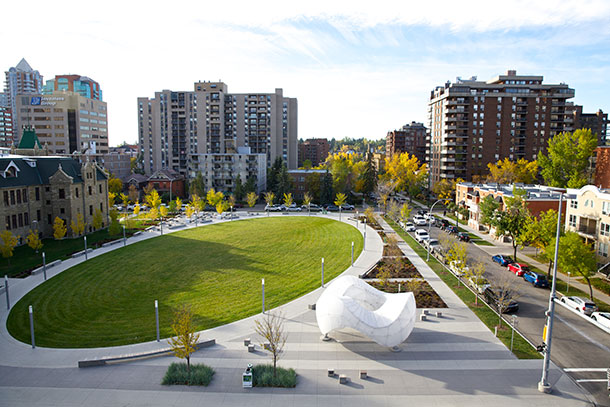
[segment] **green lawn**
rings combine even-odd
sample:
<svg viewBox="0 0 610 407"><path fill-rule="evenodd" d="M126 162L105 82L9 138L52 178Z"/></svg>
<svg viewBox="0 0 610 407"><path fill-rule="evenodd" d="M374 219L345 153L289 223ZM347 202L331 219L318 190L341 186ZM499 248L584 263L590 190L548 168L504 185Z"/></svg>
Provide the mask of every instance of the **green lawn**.
<svg viewBox="0 0 610 407"><path fill-rule="evenodd" d="M483 300L478 299L478 306L475 302L475 295L468 289L464 287L462 283L439 262L433 256L427 263L430 267L460 298L479 318L493 332L494 326L498 325L498 316L485 305L480 305ZM542 357L530 344L519 335L515 334L514 339L513 354L519 358L524 359L536 359ZM386 217L385 219L390 225L425 262L426 250L413 239L409 234L404 231L390 219ZM506 346L510 348L511 330L507 328L504 322L498 332L498 337Z"/></svg>
<svg viewBox="0 0 610 407"><path fill-rule="evenodd" d="M351 241L355 241L355 257L362 249L362 235L352 226L325 218L292 216L252 219L194 228L140 242L97 257L63 272L30 292L12 308L7 324L9 332L22 342L30 342L27 306L33 304L37 345L48 347L92 347L113 346L155 340L154 299L159 300L161 337L170 337L174 310L183 305L190 305L195 315L195 328L200 330L222 325L261 312L261 278L265 278L266 309L278 306L305 294L320 286L320 260L325 257L325 275L327 282L350 266Z"/></svg>

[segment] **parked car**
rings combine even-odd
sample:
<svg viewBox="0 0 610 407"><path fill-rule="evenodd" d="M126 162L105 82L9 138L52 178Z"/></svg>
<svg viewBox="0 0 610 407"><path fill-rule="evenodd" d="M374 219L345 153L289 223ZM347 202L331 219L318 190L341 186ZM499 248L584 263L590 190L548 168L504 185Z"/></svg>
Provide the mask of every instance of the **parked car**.
<svg viewBox="0 0 610 407"><path fill-rule="evenodd" d="M417 229L415 232L415 238L418 242L422 243L424 240L429 239L429 235L427 231L424 229Z"/></svg>
<svg viewBox="0 0 610 407"><path fill-rule="evenodd" d="M547 281L546 275L538 273L529 270L524 272L523 276L524 280L529 282L533 284L535 287L548 288L549 286L548 279Z"/></svg>
<svg viewBox="0 0 610 407"><path fill-rule="evenodd" d="M594 312L591 314L591 318L607 328L610 328L610 312Z"/></svg>
<svg viewBox="0 0 610 407"><path fill-rule="evenodd" d="M514 263L514 260L509 256L498 254L496 255L492 256L492 260L500 265L505 267L512 263Z"/></svg>
<svg viewBox="0 0 610 407"><path fill-rule="evenodd" d="M293 203L288 207L286 207L287 212L288 211L295 212L301 212L302 209L295 204L297 203Z"/></svg>
<svg viewBox="0 0 610 407"><path fill-rule="evenodd" d="M462 232L458 232L457 236L458 240L466 242L470 242L470 237L468 233Z"/></svg>
<svg viewBox="0 0 610 407"><path fill-rule="evenodd" d="M427 213L427 212L421 209L419 209L418 211L417 209L417 213L416 211L417 215L424 217L422 216Z"/></svg>
<svg viewBox="0 0 610 407"><path fill-rule="evenodd" d="M447 220L443 219L435 219L434 226L438 227L441 229L443 229L449 226L449 222Z"/></svg>
<svg viewBox="0 0 610 407"><path fill-rule="evenodd" d="M469 272L469 267L466 265L456 261L451 261L449 265L449 269L456 275L459 276L463 276L468 274Z"/></svg>
<svg viewBox="0 0 610 407"><path fill-rule="evenodd" d="M426 219L422 217L417 216L413 219L413 223L417 226L426 226L427 224L427 223Z"/></svg>
<svg viewBox="0 0 610 407"><path fill-rule="evenodd" d="M131 204L127 205L127 210L129 211L133 211L135 207L135 205L134 204Z"/></svg>
<svg viewBox="0 0 610 407"><path fill-rule="evenodd" d="M404 230L408 232L412 232L415 231L415 226L412 222L408 222L404 224Z"/></svg>
<svg viewBox="0 0 610 407"><path fill-rule="evenodd" d="M475 277L470 277L468 281L470 285L474 288L481 294L483 294L485 290L491 286L489 282L486 278L482 277L477 278Z"/></svg>
<svg viewBox="0 0 610 407"><path fill-rule="evenodd" d="M511 299L509 294L504 294L507 293L499 290L495 290L490 287L485 289L483 294L487 302L495 308L498 312L505 313L510 313L518 311L519 305L515 300Z"/></svg>
<svg viewBox="0 0 610 407"><path fill-rule="evenodd" d="M279 212L283 210L282 207L284 205L278 205L276 204L272 205L268 205L268 203L265 207L265 211L275 212ZM207 211L207 206L206 209Z"/></svg>
<svg viewBox="0 0 610 407"><path fill-rule="evenodd" d="M440 244L438 240L433 238L430 238L424 241L424 246L429 249L431 253L434 253L434 251L439 249L440 248Z"/></svg>
<svg viewBox="0 0 610 407"><path fill-rule="evenodd" d="M585 299L581 297L573 296L565 296L561 298L561 302L566 304L569 307L571 307L582 313L586 315L591 316L593 312L597 312L598 308L595 303L590 300Z"/></svg>
<svg viewBox="0 0 610 407"><path fill-rule="evenodd" d="M322 207L316 204L313 204L313 203L309 205L309 211L314 212L321 211L322 209ZM307 205L302 205L301 207L302 211L307 211L308 209Z"/></svg>
<svg viewBox="0 0 610 407"><path fill-rule="evenodd" d="M341 205L341 209L345 211L345 210L350 211L355 209L354 205L349 204L347 203L343 203L345 204Z"/></svg>
<svg viewBox="0 0 610 407"><path fill-rule="evenodd" d="M522 276L526 273L524 272L530 271L528 266L526 264L518 263L514 262L507 265L507 269L512 272L516 274L518 276Z"/></svg>
<svg viewBox="0 0 610 407"><path fill-rule="evenodd" d="M448 225L445 229L446 232L451 234L455 234L459 233L459 229L455 226L451 225L449 227Z"/></svg>
<svg viewBox="0 0 610 407"><path fill-rule="evenodd" d="M325 208L326 211L335 212L339 211L339 207L333 204L328 204L330 205L326 205Z"/></svg>

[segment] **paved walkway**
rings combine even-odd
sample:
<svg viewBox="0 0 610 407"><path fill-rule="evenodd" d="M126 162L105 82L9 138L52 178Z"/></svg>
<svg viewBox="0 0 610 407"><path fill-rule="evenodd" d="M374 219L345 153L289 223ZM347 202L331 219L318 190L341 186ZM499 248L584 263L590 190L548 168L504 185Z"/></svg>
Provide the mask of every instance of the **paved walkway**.
<svg viewBox="0 0 610 407"><path fill-rule="evenodd" d="M284 326L289 337L280 364L297 370L299 380L296 389L241 389L240 376L247 363L269 362L267 352L248 353L243 344L244 337L259 343L252 326L256 316L202 332L202 336L216 339L218 345L195 352L193 362L203 362L216 368L216 376L208 388L159 385L167 366L176 358L164 357L118 365L81 369L75 367L79 358L138 351L159 346L156 342L105 349L67 350L31 348L8 337L6 330L6 311L1 312L0 345L0 406L117 406L185 406L196 405L231 406L325 406L383 406L426 405L433 406L582 406L591 404L583 391L554 365L549 373L554 392L549 395L537 392L542 360L517 360L504 346L410 248L401 244L401 248L448 305L441 318L432 317L429 321L417 321L412 334L402 346L402 352L395 353L372 342L355 331L343 330L332 334L333 341L322 342L313 311L306 306L317 301L321 288L279 308L286 319ZM380 258L383 245L378 234L368 227L365 250L345 274L360 275ZM338 374L345 374L351 379L348 385L340 385L336 377L328 377L325 371L333 367ZM39 283L34 276L20 288L24 293ZM360 380L358 370L367 370L369 378Z"/></svg>

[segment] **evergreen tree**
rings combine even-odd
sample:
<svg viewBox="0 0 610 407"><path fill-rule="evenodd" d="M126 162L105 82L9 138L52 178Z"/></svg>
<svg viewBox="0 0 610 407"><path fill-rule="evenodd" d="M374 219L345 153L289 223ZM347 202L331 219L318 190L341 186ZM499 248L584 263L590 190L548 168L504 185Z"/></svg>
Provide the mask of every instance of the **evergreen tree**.
<svg viewBox="0 0 610 407"><path fill-rule="evenodd" d="M256 193L256 182L255 178L251 176L247 178L246 183L244 187L244 193L248 193L252 192Z"/></svg>
<svg viewBox="0 0 610 407"><path fill-rule="evenodd" d="M190 194L193 195L203 196L206 194L205 185L201 171L197 171L195 178L191 181L190 186Z"/></svg>
<svg viewBox="0 0 610 407"><path fill-rule="evenodd" d="M271 168L268 169L267 180L267 191L272 191L275 193L277 190L278 177L279 177L283 164L283 161L281 157L277 157L273 164Z"/></svg>
<svg viewBox="0 0 610 407"><path fill-rule="evenodd" d="M244 188L241 179L240 175L238 175L235 181L235 185L233 193L234 198L238 201L242 200L244 196Z"/></svg>
<svg viewBox="0 0 610 407"><path fill-rule="evenodd" d="M288 172L286 165L282 164L277 180L277 184L275 194L276 192L276 196L280 196L282 197L286 194L290 192L292 188L291 178Z"/></svg>
<svg viewBox="0 0 610 407"><path fill-rule="evenodd" d="M323 180L320 192L320 201L322 205L331 203L334 195L333 190L333 180L332 176L328 170L327 170Z"/></svg>
<svg viewBox="0 0 610 407"><path fill-rule="evenodd" d="M360 177L362 180L362 192L366 195L370 194L375 190L377 181L377 173L374 166L372 162L372 155L369 155L366 165Z"/></svg>

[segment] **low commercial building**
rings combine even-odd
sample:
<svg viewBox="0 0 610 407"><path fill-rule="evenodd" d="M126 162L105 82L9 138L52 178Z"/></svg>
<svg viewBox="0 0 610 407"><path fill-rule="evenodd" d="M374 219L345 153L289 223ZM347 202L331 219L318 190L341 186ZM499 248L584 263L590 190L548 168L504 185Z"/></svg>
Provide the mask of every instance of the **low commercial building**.
<svg viewBox="0 0 610 407"><path fill-rule="evenodd" d="M43 238L53 236L53 222L57 216L69 227L67 236L71 236L70 223L76 220L78 214L82 214L86 225L86 231L92 231L93 215L99 210L102 215L102 226L108 226L108 178L104 170L92 161L82 165L72 158L53 156L37 156L5 155L0 158L0 211L1 215L0 231L10 230L23 244L31 229L38 230Z"/></svg>
<svg viewBox="0 0 610 407"><path fill-rule="evenodd" d="M267 162L265 154L252 154L249 147L239 147L236 153L192 154L189 174L191 179L195 178L198 172L202 173L206 189L213 188L226 194L233 194L236 181L238 177L244 185L249 178L253 178L256 186L255 192L259 194L265 190L266 186Z"/></svg>
<svg viewBox="0 0 610 407"><path fill-rule="evenodd" d="M610 240L610 189L601 189L592 185L588 185L578 189L568 189L567 211L565 221L565 229L578 233L587 243L593 244L598 258L599 268L610 262L609 252ZM610 272L606 266L606 273Z"/></svg>
<svg viewBox="0 0 610 407"><path fill-rule="evenodd" d="M526 205L531 215L537 217L542 212L551 209L558 210L559 198L560 193L565 192L565 189L551 187L540 185L527 185L519 184L515 185L499 184L477 184L467 182L456 184L456 205L468 208L468 225L476 230L487 230L487 226L481 223L480 202L490 194L500 205L500 210L503 210L506 204L506 199L514 197L513 193L514 187L526 191ZM562 205L562 212L565 213L566 202L564 201ZM495 235L493 228L489 231L491 235Z"/></svg>

